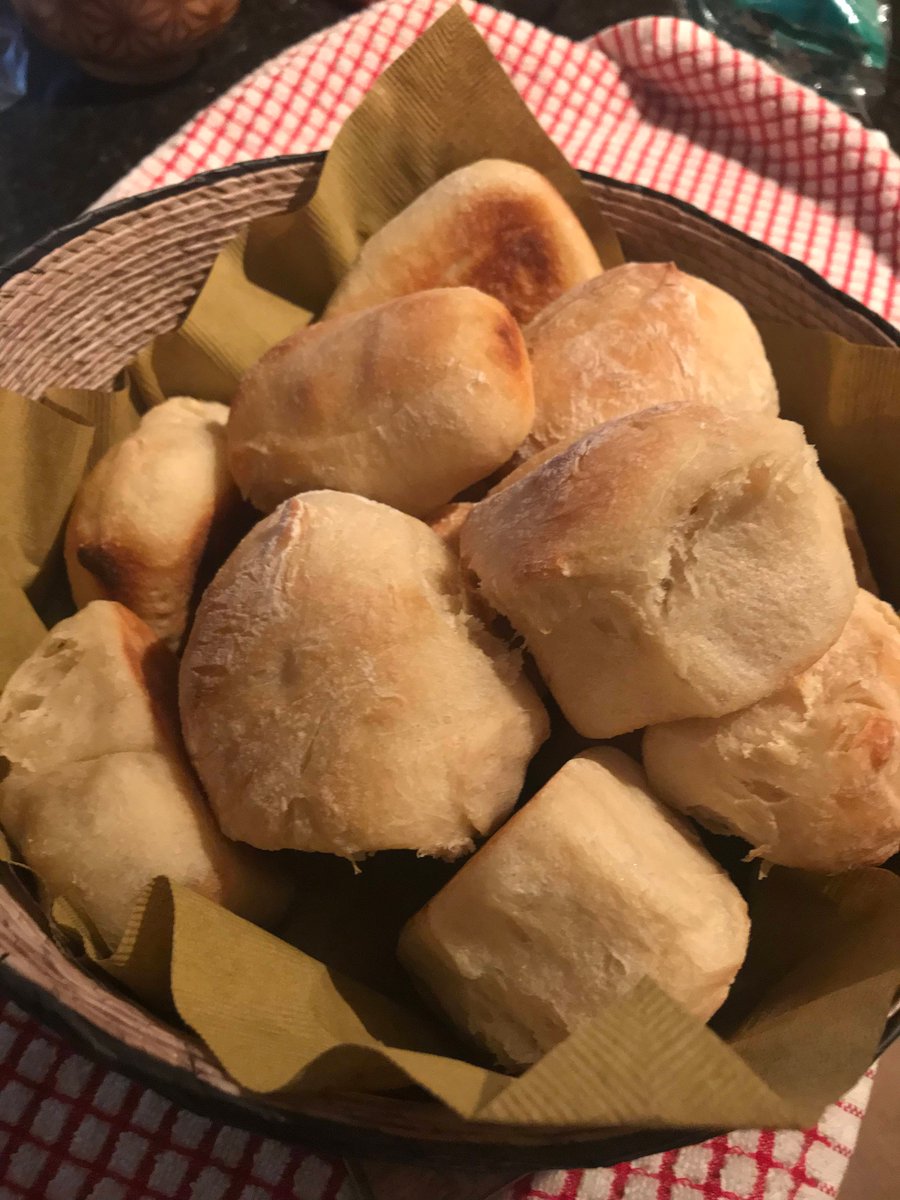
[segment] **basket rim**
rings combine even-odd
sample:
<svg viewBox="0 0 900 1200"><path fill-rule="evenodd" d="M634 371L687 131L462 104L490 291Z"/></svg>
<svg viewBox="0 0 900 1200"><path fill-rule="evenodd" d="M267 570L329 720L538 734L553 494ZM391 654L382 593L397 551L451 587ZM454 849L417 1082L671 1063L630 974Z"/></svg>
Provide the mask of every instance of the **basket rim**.
<svg viewBox="0 0 900 1200"><path fill-rule="evenodd" d="M267 170L295 165L323 165L328 152L323 150L240 162L208 170L172 184L126 197L86 211L71 221L53 230L0 265L0 289L16 275L32 269L43 257L108 220L140 210L162 200L189 192L230 178L261 173ZM662 201L789 267L828 296L867 319L895 344L900 346L900 329L857 299L832 284L807 264L724 222L685 200L646 186L577 168L582 178L613 189Z"/></svg>
<svg viewBox="0 0 900 1200"><path fill-rule="evenodd" d="M457 1143L425 1142L417 1134L399 1135L277 1107L260 1098L222 1092L189 1072L130 1045L85 1018L37 982L19 973L11 964L0 957L0 990L30 1014L100 1064L160 1093L166 1099L194 1113L290 1144L307 1144L324 1153L353 1158L374 1157L385 1161L418 1162L434 1166L458 1164ZM469 1167L509 1167L522 1173L534 1170L603 1167L695 1144L723 1133L726 1129L692 1127L683 1129L645 1130L594 1139L567 1140L564 1136L531 1145L506 1145L497 1141L465 1141L464 1150ZM900 1037L900 1008L888 1020L874 1056L873 1063Z"/></svg>
<svg viewBox="0 0 900 1200"><path fill-rule="evenodd" d="M126 1043L72 1009L42 985L24 975L0 955L0 989L24 1009L94 1059L192 1111L286 1143L306 1143L327 1154L442 1165L458 1164L462 1152L469 1167L504 1167L523 1173L537 1169L604 1166L693 1144L723 1131L697 1128L641 1131L606 1137L573 1139L565 1134L527 1145L488 1140L458 1143L423 1140L420 1134L390 1132L276 1107L262 1097L222 1092L193 1074ZM43 237L0 266L0 289L15 276L31 270L48 254L107 221L220 181L293 165L321 165L325 151L234 163L149 192L144 192L89 210ZM822 293L864 317L894 344L900 346L900 330L801 262L732 227L687 202L651 188L580 170L581 177L620 191L659 200L787 266ZM876 1052L876 1059L900 1036L900 1010L888 1019Z"/></svg>

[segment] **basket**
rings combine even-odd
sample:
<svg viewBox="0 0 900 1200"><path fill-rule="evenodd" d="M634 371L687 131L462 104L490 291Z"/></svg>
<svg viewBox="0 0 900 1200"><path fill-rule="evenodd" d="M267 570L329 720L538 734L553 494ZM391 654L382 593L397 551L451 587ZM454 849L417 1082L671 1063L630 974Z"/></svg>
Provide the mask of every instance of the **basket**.
<svg viewBox="0 0 900 1200"><path fill-rule="evenodd" d="M8 866L0 875L0 986L25 1008L79 1044L88 1053L197 1112L278 1139L309 1144L326 1153L445 1165L502 1168L520 1172L562 1166L603 1166L697 1141L717 1130L608 1132L590 1128L526 1129L464 1121L440 1105L409 1093L386 1097L346 1093L292 1099L290 1109L241 1089L223 1073L204 1045L183 1030L167 1025L112 988L103 975L83 970L56 947L37 908ZM120 368L151 338L177 326L188 310L221 246L250 219L286 210L312 193L324 156L306 155L228 168L91 213L47 238L0 272L0 385L35 396L50 386L105 387ZM710 280L735 295L755 315L830 331L857 343L900 346L899 332L806 268L682 203L643 188L585 174L586 186L618 233L627 258L648 261L675 260L681 268ZM883 1046L900 1034L900 1018L886 1028Z"/></svg>

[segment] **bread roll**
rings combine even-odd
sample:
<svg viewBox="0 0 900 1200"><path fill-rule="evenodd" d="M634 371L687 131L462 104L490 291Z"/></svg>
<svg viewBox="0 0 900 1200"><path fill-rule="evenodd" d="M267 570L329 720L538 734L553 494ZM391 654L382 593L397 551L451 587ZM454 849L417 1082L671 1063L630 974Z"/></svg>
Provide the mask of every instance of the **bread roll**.
<svg viewBox="0 0 900 1200"><path fill-rule="evenodd" d="M257 923L270 924L284 914L289 896L288 882L275 864L267 865L261 854L230 842L221 835L188 770L174 757L159 753L127 751L69 764L45 773L13 772L0 787L3 826L37 876L48 901L63 895L76 909L89 917L108 946L117 946L140 891L160 874Z"/></svg>
<svg viewBox="0 0 900 1200"><path fill-rule="evenodd" d="M527 322L564 292L601 271L601 265L590 240L570 207L544 177L526 165L500 160L481 160L447 175L372 236L336 290L324 314L328 319L375 305L395 297L430 288L450 286L471 286L499 299L521 323Z"/></svg>
<svg viewBox="0 0 900 1200"><path fill-rule="evenodd" d="M838 505L845 537L858 584L877 596L881 593L871 570L866 550L853 512L845 498L836 487L829 485ZM487 495L494 495L504 490L563 450L568 443L556 443L519 462L488 491ZM443 536L452 536L457 547L460 533L468 513L455 513L456 505L449 505L430 518L429 523Z"/></svg>
<svg viewBox="0 0 900 1200"><path fill-rule="evenodd" d="M618 750L597 747L573 758L503 827L403 929L398 955L432 1001L444 1010L458 1028L484 1045L503 1065L522 1066L535 1061L582 1023L595 1017L646 975L703 1022L720 1007L745 956L750 929L746 904L724 871L704 850L689 826L652 798L641 768Z"/></svg>
<svg viewBox="0 0 900 1200"><path fill-rule="evenodd" d="M729 411L749 410L777 414L778 402L776 384L758 332L743 306L729 294L701 279L683 273L672 263L627 263L575 287L546 309L526 329L525 336L534 374L536 420L518 456L522 459L557 443L567 443L612 418L662 404L688 402L710 405Z"/></svg>
<svg viewBox="0 0 900 1200"><path fill-rule="evenodd" d="M532 424L533 402L530 368L519 329L502 304L470 288L437 289L406 296L369 310L303 329L269 351L243 378L233 403L228 428L229 463L244 495L265 512L298 492L322 488L358 493L416 515L426 515L507 461Z"/></svg>
<svg viewBox="0 0 900 1200"><path fill-rule="evenodd" d="M49 900L62 895L89 917L110 947L117 943L136 897L155 876L163 874L250 919L268 923L282 914L291 895L281 867L255 852L228 842L218 830L186 762L176 724L176 659L137 616L117 603L97 601L55 627L10 679L0 701L0 753L6 769L0 788L0 823L39 878Z"/></svg>
<svg viewBox="0 0 900 1200"><path fill-rule="evenodd" d="M323 851L354 858L382 849L416 849L420 854L454 857L471 849L474 839L493 830L512 808L521 788L527 762L547 734L547 714L522 674L520 656L487 632L470 607L457 558L424 523L359 496L322 491L292 498L255 528L221 570L203 598L183 659L180 681L181 710L188 749L225 832L259 847Z"/></svg>
<svg viewBox="0 0 900 1200"><path fill-rule="evenodd" d="M0 699L0 753L15 767L38 775L87 758L97 758L123 751L168 753L178 744L177 711L177 671L172 653L135 614L116 602L95 601L72 617L58 623L11 677Z"/></svg>
<svg viewBox="0 0 900 1200"><path fill-rule="evenodd" d="M900 621L890 607L860 589L850 618L837 641L817 662L772 695L739 712L715 719L689 720L653 727L644 736L644 762L653 785L660 797L717 831L735 834L752 843L751 857L815 871L832 872L884 861L900 849Z"/></svg>
<svg viewBox="0 0 900 1200"><path fill-rule="evenodd" d="M459 553L459 542L461 530L473 506L472 502L456 502L444 506L430 516L427 524L453 552Z"/></svg>
<svg viewBox="0 0 900 1200"><path fill-rule="evenodd" d="M845 536L859 586L867 590L877 597L880 593L878 585L872 573L866 550L853 511L843 494L832 485L832 489L839 507Z"/></svg>
<svg viewBox="0 0 900 1200"><path fill-rule="evenodd" d="M65 557L73 596L79 608L96 599L117 600L135 612L174 649L178 649L187 625L199 577L209 577L247 528L247 518L226 464L225 429L229 409L223 405L179 396L146 412L135 432L107 452L83 482L74 502L65 537Z"/></svg>
<svg viewBox="0 0 900 1200"><path fill-rule="evenodd" d="M461 532L461 558L480 580L482 594L521 634L567 719L586 737L607 738L653 723L685 717L721 715L753 703L814 662L836 640L852 608L856 585L836 503L799 426L762 413L726 414L714 409L683 405L646 410L608 423L474 507Z"/></svg>

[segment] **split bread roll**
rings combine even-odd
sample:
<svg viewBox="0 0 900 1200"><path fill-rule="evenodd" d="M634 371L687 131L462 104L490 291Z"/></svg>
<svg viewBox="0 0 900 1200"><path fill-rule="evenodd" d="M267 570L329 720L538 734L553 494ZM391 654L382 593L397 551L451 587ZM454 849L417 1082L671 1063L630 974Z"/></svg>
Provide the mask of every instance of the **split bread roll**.
<svg viewBox="0 0 900 1200"><path fill-rule="evenodd" d="M751 857L815 871L834 872L884 861L900 849L900 621L892 609L862 589L842 634L820 660L772 695L739 712L718 719L690 720L649 728L644 737L644 761L652 785L661 798L716 831L738 835L752 844Z"/></svg>
<svg viewBox="0 0 900 1200"><path fill-rule="evenodd" d="M295 493L324 488L356 493L423 517L507 461L530 428L534 414L531 373L521 334L510 313L497 301L471 288L444 288L403 297L375 308L303 329L269 351L242 379L231 409L227 435L230 467L244 495L258 508L268 512Z"/></svg>
<svg viewBox="0 0 900 1200"><path fill-rule="evenodd" d="M462 564L476 573L483 597L521 633L546 682L570 723L587 738L607 738L651 724L692 716L718 716L756 702L818 659L837 638L853 606L856 584L836 502L798 425L764 414L726 414L711 408L683 405L648 410L609 422L475 506L461 530Z"/></svg>
<svg viewBox="0 0 900 1200"><path fill-rule="evenodd" d="M413 849L423 854L453 858L470 850L476 837L489 833L506 817L517 799L529 759L547 735L547 714L522 672L521 657L484 629L464 588L458 559L423 522L355 495L323 491L293 497L250 532L204 594L182 662L180 680L181 712L188 749L225 833L256 846L330 852L353 859L381 849Z"/></svg>
<svg viewBox="0 0 900 1200"><path fill-rule="evenodd" d="M65 555L72 595L78 608L96 599L117 600L136 613L175 650L185 633L197 586L210 576L247 528L246 514L227 466L225 447L226 406L179 396L147 411L134 432L107 452L80 486L66 530Z"/></svg>
<svg viewBox="0 0 900 1200"><path fill-rule="evenodd" d="M427 995L464 1032L482 1044L505 1066L523 1066L535 1061L585 1021L592 1019L646 976L704 1022L722 1005L747 950L749 921L746 905L727 875L702 846L687 822L671 813L649 793L642 769L619 750L595 747L570 760L405 926L399 942L399 957Z"/></svg>
<svg viewBox="0 0 900 1200"><path fill-rule="evenodd" d="M567 443L608 420L662 404L688 402L714 406L728 411L778 412L777 388L760 336L745 309L735 298L704 280L685 274L672 263L627 263L574 288L542 312L524 331L534 375L536 420L517 457L526 458L556 443Z"/></svg>
<svg viewBox="0 0 900 1200"><path fill-rule="evenodd" d="M280 869L259 853L228 842L219 831L197 787L181 746L176 723L176 659L141 620L118 603L97 601L55 627L10 679L0 699L0 751L6 772L0 784L0 822L38 878L49 901L62 896L89 917L109 946L116 946L138 894L155 876L164 875L251 920L268 924L282 915L291 894Z"/></svg>
<svg viewBox="0 0 900 1200"><path fill-rule="evenodd" d="M454 171L439 181L380 229L368 241L331 298L323 317L329 319L376 305L389 299L430 288L469 286L499 299L520 323L527 322L565 291L602 271L597 253L573 211L552 185L539 172L516 162L485 159Z"/></svg>

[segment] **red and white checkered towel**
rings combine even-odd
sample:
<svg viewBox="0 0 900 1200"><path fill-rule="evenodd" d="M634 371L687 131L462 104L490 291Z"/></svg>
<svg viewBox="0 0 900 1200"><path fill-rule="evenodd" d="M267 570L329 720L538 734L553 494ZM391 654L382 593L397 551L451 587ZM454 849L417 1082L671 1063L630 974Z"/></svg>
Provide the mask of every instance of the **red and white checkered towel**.
<svg viewBox="0 0 900 1200"><path fill-rule="evenodd" d="M199 1117L166 1101L162 1096L88 1061L9 1002L0 1011L0 1198L7 1200L360 1200L342 1163ZM541 1172L503 1190L495 1200L821 1200L835 1197L852 1151L871 1088L872 1071L839 1104L829 1108L816 1129L804 1132L746 1131L608 1169ZM484 1195L473 1178L472 1200Z"/></svg>
<svg viewBox="0 0 900 1200"><path fill-rule="evenodd" d="M900 297L895 297L900 249L900 165L881 133L869 131L827 102L687 22L650 18L624 23L581 43L574 43L480 4L464 4L541 123L576 166L671 193L801 260L896 324L900 324ZM85 1059L9 1004L0 1020L0 1200L350 1200L355 1195L342 1164L199 1118ZM245 159L326 148L374 78L446 7L446 0L386 0L284 52L202 112L116 186L106 199L115 199ZM607 1170L542 1173L507 1188L502 1200L816 1200L836 1196L871 1088L871 1071L841 1103L828 1109L817 1129L804 1132L747 1131Z"/></svg>
<svg viewBox="0 0 900 1200"><path fill-rule="evenodd" d="M896 294L900 257L900 161L890 150L884 133L868 130L837 107L689 22L650 17L620 24L578 44L481 4L463 3L544 128L577 167L652 187L681 198L805 263L894 323L900 325L900 298ZM105 198L113 199L181 180L197 172L243 160L325 148L375 78L448 5L446 0L386 0L289 49L230 90L124 178Z"/></svg>

